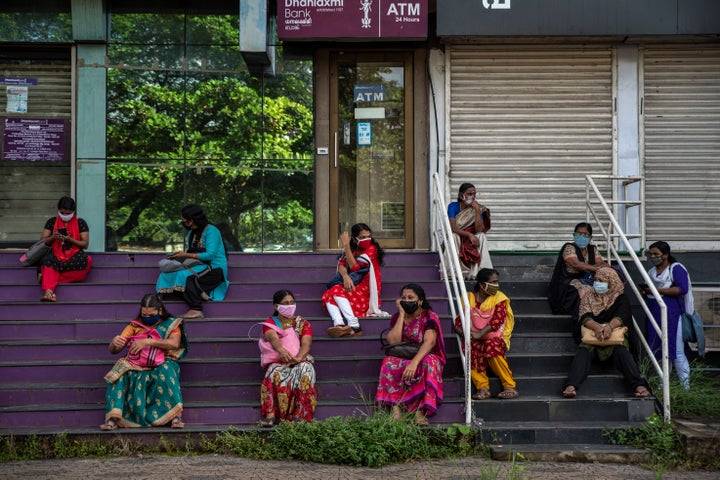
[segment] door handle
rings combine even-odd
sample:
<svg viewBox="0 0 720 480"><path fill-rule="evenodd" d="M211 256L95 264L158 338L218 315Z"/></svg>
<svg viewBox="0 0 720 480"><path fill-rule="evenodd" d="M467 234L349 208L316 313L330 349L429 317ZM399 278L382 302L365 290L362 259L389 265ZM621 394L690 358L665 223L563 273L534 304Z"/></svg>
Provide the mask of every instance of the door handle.
<svg viewBox="0 0 720 480"><path fill-rule="evenodd" d="M338 166L338 133L336 130L334 133L334 167L337 168Z"/></svg>

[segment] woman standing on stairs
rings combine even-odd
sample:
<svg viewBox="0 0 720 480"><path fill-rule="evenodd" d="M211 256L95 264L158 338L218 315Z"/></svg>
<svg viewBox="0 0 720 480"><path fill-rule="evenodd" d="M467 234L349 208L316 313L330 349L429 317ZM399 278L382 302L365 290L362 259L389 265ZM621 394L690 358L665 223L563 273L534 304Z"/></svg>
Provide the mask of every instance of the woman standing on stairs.
<svg viewBox="0 0 720 480"><path fill-rule="evenodd" d="M38 280L42 287L44 294L40 301L51 302L56 302L57 298L55 292L58 283L71 283L83 281L89 273L92 263L92 258L82 250L89 246L89 228L86 221L76 216L76 202L70 197L61 197L57 204L58 214L47 221L41 235L41 239L53 249L46 255L39 269Z"/></svg>
<svg viewBox="0 0 720 480"><path fill-rule="evenodd" d="M128 347L128 356L119 359L105 377L107 383L105 423L99 427L103 430L114 430L120 427L162 426L167 425L173 428L183 428L184 424L182 420L183 402L180 386L180 368L177 361L186 355L188 343L182 317L173 317L168 313L160 299L154 294L147 294L142 298L140 309L136 319L126 326L120 335L114 337L109 344L109 353L116 354ZM151 362L148 357L161 364L153 367L148 366ZM164 361L157 354L157 349L162 350ZM155 330L155 335L148 330Z"/></svg>
<svg viewBox="0 0 720 480"><path fill-rule="evenodd" d="M261 426L269 427L281 420L290 421L312 421L317 403L317 394L315 386L316 376L310 351L312 340L312 330L309 322L296 313L296 303L294 295L288 290L278 290L273 296L274 314L263 323L263 337L261 341L261 363L266 372L261 385Z"/></svg>
<svg viewBox="0 0 720 480"><path fill-rule="evenodd" d="M402 342L416 342L420 347L411 359L387 355L382 362L375 402L380 406L392 407L393 419L401 419L404 410L415 414L415 422L422 426L428 425L427 417L435 415L444 397L442 375L446 359L444 341L438 317L432 310L423 288L416 284L407 284L402 288L401 296L396 302L398 311L391 319L387 340L390 344Z"/></svg>
<svg viewBox="0 0 720 480"><path fill-rule="evenodd" d="M343 251L337 265L337 270L340 282L334 285L328 284L328 289L323 295L321 301L331 317L333 324L328 330L328 335L333 338L363 335L358 317L371 316L390 316L380 310L382 281L381 276L381 268L383 264L384 252L377 241L372 238L372 232L369 226L363 223L357 223L351 227L351 235L344 231L341 237ZM357 276L354 280L351 276Z"/></svg>
<svg viewBox="0 0 720 480"><path fill-rule="evenodd" d="M479 271L473 292L468 294L471 310L471 378L477 391L472 398L478 400L488 399L491 395L487 369L490 368L500 379L503 389L497 396L501 399L511 399L519 396L506 356L510 343L510 338L514 325L514 317L509 298L499 290L499 274L497 270L484 268ZM460 317L455 318L455 332L464 338Z"/></svg>
<svg viewBox="0 0 720 480"><path fill-rule="evenodd" d="M465 277L469 280L474 280L480 268L493 268L485 233L489 231L491 227L490 209L476 201L476 187L470 183L463 183L459 188L457 200L448 204L448 216L451 229L455 235L456 245L460 261L470 270Z"/></svg>
<svg viewBox="0 0 720 480"><path fill-rule="evenodd" d="M221 233L215 226L211 224L200 206L192 204L184 207L181 211L181 223L184 229L188 231L187 236L188 250L175 252L168 257L172 260L183 261L195 261L193 265L176 271L161 273L156 283L156 291L160 294L180 294L190 309L181 316L187 319L196 319L203 318L203 300L222 301L229 287L227 259Z"/></svg>
<svg viewBox="0 0 720 480"><path fill-rule="evenodd" d="M579 320L581 324L591 330L597 340L602 341L609 339L614 329L630 324L632 320L631 306L624 293L624 286L616 271L610 267L602 267L595 272L592 292L584 296L580 303L579 312ZM636 397L641 398L649 397L650 393L636 363L628 349L629 345L626 333L622 345L598 346L581 342L571 365L562 395L566 398L575 398L577 391L590 372L592 361L594 357L603 362L611 359L616 369L620 371L633 390Z"/></svg>

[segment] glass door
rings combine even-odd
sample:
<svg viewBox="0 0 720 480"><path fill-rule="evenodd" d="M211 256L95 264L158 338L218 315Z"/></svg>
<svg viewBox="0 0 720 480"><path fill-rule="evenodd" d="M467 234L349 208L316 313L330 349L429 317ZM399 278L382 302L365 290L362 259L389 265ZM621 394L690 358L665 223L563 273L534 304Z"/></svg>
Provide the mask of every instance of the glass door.
<svg viewBox="0 0 720 480"><path fill-rule="evenodd" d="M408 53L386 53L380 54L336 53L331 56L331 105L330 242L331 247L343 231L348 231L354 223L362 222L370 225L374 236L384 248L413 248L413 221L412 83L412 56Z"/></svg>

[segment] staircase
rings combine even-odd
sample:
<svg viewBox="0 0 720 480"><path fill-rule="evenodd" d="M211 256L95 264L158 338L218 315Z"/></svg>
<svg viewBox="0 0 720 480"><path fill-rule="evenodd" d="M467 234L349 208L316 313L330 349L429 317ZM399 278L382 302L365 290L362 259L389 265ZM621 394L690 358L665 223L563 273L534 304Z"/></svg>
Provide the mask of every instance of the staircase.
<svg viewBox="0 0 720 480"><path fill-rule="evenodd" d="M153 290L160 254L94 253L93 269L84 283L59 286L57 304L40 303L41 290L35 281L35 270L18 266L19 252L0 253L0 434L53 432L96 433L104 417L104 375L118 357L108 353L107 344L137 313L140 297ZM186 431L216 431L232 426L253 429L259 418L259 384L263 375L256 342L248 337L249 328L272 314L272 294L282 287L295 292L299 313L309 319L315 331L312 352L316 360L318 399L316 419L367 413L372 409L382 355L379 346L379 333L389 325L388 319L362 319L364 336L356 339L329 339L325 331L331 323L319 300L327 280L334 274L335 253L296 253L256 254L242 253L229 255L231 285L226 301L206 304L205 319L188 321L189 353L181 362L181 379L185 404ZM654 400L633 398L619 373L610 368L595 368L575 399L564 399L559 395L576 348L570 333L570 317L551 315L544 296L556 256L530 255L493 255L503 291L509 296L517 319L508 358L520 395L518 399L473 401L473 420L480 428L479 439L493 447L496 456L503 459L510 452L522 452L526 458L541 458L548 452L628 452L608 445L603 430L636 426L655 411ZM402 285L409 282L421 283L441 320L449 358L444 372L445 400L432 424L463 423L463 379L457 342L450 328L451 322L444 285L439 279L436 254L425 252L388 252L383 270L383 309L391 312ZM168 310L179 314L186 309L181 302L168 302ZM497 378L490 379L493 395L502 390Z"/></svg>
<svg viewBox="0 0 720 480"><path fill-rule="evenodd" d="M22 268L17 260L21 252L0 252L0 434L44 431L95 432L104 419L105 406L103 377L118 357L108 352L108 343L137 313L142 295L154 291L159 254L93 253L93 269L84 283L59 285L57 303L41 303L34 268ZM203 431L255 425L259 418L259 386L263 375L257 342L247 337L251 326L272 314L272 293L281 288L291 289L297 298L298 312L312 322L314 337L312 352L316 360L318 401L316 419L370 412L373 404L382 355L379 346L379 333L389 326L389 318L361 319L365 335L357 339L330 339L325 332L331 323L319 300L326 282L334 273L336 253L302 253L252 254L246 253L229 255L231 285L225 301L205 305L205 319L188 321L189 353L180 363L187 430ZM389 252L384 259L382 298L385 310L393 312L402 285L411 281L422 284L442 322L449 356L445 372L445 400L433 423L463 422L463 383L457 344L449 328L450 322L443 284L438 280L437 257L433 253ZM167 302L170 313L183 313L186 308L182 302ZM261 329L255 328L252 332L256 339Z"/></svg>
<svg viewBox="0 0 720 480"><path fill-rule="evenodd" d="M520 396L512 401L493 398L473 402L474 421L481 429L479 436L483 442L492 446L494 458L505 459L513 452L522 453L525 458L539 460L567 458L596 460L595 454L600 452L608 458L621 458L627 460L629 456L644 456L644 452L609 445L602 431L641 426L644 420L655 412L655 399L636 399L620 373L610 365L594 365L591 374L579 389L576 399L564 399L561 394L576 346L571 336L571 316L551 315L545 292L555 264L556 256L518 255L493 258L500 273L501 290L509 296L515 315L515 324L508 359ZM498 379L491 377L491 391L495 396L502 388Z"/></svg>

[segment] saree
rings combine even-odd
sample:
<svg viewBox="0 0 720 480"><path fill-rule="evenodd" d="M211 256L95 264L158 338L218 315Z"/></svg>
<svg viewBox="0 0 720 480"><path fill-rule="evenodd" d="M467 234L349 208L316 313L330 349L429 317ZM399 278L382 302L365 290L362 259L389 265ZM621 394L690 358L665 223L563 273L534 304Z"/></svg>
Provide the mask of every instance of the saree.
<svg viewBox="0 0 720 480"><path fill-rule="evenodd" d="M180 368L177 361L186 355L188 342L182 318L171 317L159 323L156 327L162 338L167 339L173 331L179 328L181 333L181 344L177 350L166 352L166 361L155 369L145 369L134 366L123 358L119 360L105 378L108 383L106 394L106 410L105 421L115 419L120 427L162 426L171 421L174 417L182 415L183 401L180 385Z"/></svg>
<svg viewBox="0 0 720 480"><path fill-rule="evenodd" d="M402 341L414 341L422 344L425 331L429 329L437 331L437 340L433 350L422 359L413 378L407 382L402 377L404 370L411 360L387 355L382 362L376 396L376 403L380 406L392 406L402 404L408 412L423 411L427 417L435 415L444 398L444 390L442 376L446 359L444 341L439 321L437 315L431 311L424 311L403 327ZM399 317L396 313L391 320L391 329Z"/></svg>
<svg viewBox="0 0 720 480"><path fill-rule="evenodd" d="M335 285L326 290L321 299L323 304L337 305L334 297L346 298L350 304L354 315L358 317L366 317L389 316L381 308L381 291L382 287L381 268L378 258L376 247L374 245L355 255L357 263L350 271L356 271L368 267L368 271L351 292L346 291L343 284ZM343 256L337 264L346 266L346 260Z"/></svg>
<svg viewBox="0 0 720 480"><path fill-rule="evenodd" d="M472 208L466 208L461 210L455 217L456 225L457 228L471 233L476 236L479 241L478 247L473 246L471 240L465 237L455 236L459 260L467 267L471 268L470 277L476 275L480 268L492 268L492 262L490 258L486 235L483 231L478 233L475 227L475 210ZM489 211L485 211L482 215L485 231L490 229Z"/></svg>
<svg viewBox="0 0 720 480"><path fill-rule="evenodd" d="M261 414L263 418L273 417L279 420L292 421L298 419L312 421L317 403L317 394L315 386L316 376L313 364L307 360L294 365L290 365L283 363L271 363L265 367L266 372L261 384ZM300 339L306 335L313 336L310 324L300 316L296 316L293 320L293 329ZM273 318L268 318L265 323L274 324Z"/></svg>
<svg viewBox="0 0 720 480"><path fill-rule="evenodd" d="M509 298L499 290L495 295L489 296L483 301L481 305L477 307L474 293L468 292L468 298L471 309L471 317L473 310L477 310L479 314L489 318L488 322L492 329L501 333L501 335L471 340L471 366L474 371L483 372L487 369L488 358L501 356L505 356L510 347L510 340L514 326L514 317ZM455 329L462 329L459 316L455 320Z"/></svg>

